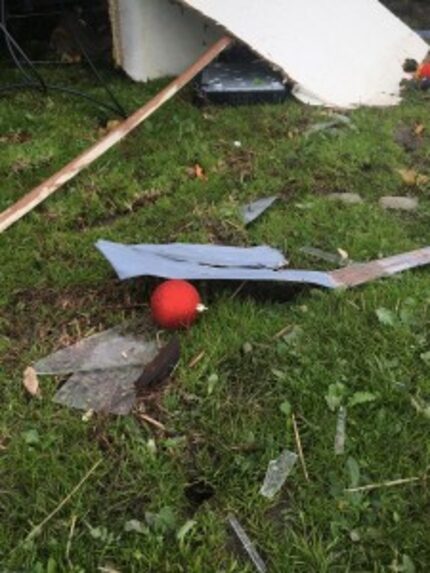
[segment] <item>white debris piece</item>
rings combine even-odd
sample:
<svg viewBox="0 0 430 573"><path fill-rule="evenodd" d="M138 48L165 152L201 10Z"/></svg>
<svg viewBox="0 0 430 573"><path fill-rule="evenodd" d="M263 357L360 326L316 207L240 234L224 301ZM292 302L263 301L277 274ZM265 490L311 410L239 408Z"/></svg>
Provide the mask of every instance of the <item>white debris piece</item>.
<svg viewBox="0 0 430 573"><path fill-rule="evenodd" d="M294 94L305 103L342 108L349 108L361 105L387 106L398 103L400 98L400 83L404 75L402 66L407 57L421 62L427 54L428 46L418 35L396 17L377 0L251 0L183 0L183 3L197 10L203 15L220 24L295 82Z"/></svg>
<svg viewBox="0 0 430 573"><path fill-rule="evenodd" d="M109 0L115 59L133 79L141 81L180 73L188 66L212 43L227 31L245 44L295 84L293 92L304 103L345 109L360 106L385 106L397 104L400 99L400 83L405 76L403 64L407 58L421 62L427 54L428 46L424 40L376 0L260 0Z"/></svg>

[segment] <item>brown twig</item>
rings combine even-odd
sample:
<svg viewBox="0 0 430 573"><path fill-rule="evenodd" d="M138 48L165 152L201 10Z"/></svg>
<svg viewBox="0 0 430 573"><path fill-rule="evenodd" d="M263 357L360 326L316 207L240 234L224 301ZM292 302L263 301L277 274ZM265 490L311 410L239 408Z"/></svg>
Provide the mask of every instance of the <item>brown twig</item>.
<svg viewBox="0 0 430 573"><path fill-rule="evenodd" d="M247 281L243 281L239 286L233 293L230 298L230 300L231 300L235 299L242 290L246 284Z"/></svg>
<svg viewBox="0 0 430 573"><path fill-rule="evenodd" d="M77 515L73 515L72 518L69 535L68 537L65 554L70 569L73 569L73 565L71 561L70 556L71 546L77 520Z"/></svg>
<svg viewBox="0 0 430 573"><path fill-rule="evenodd" d="M290 331L292 327L291 325L288 325L286 326L273 336L273 340L277 340L280 338L281 338Z"/></svg>
<svg viewBox="0 0 430 573"><path fill-rule="evenodd" d="M203 359L206 354L207 353L203 350L196 356L192 359L188 365L188 368L192 369L193 368Z"/></svg>
<svg viewBox="0 0 430 573"><path fill-rule="evenodd" d="M407 478L377 483L351 488L346 488L344 491L348 493L353 493L371 491L377 489L393 487L412 483L426 479L423 477L410 477L412 478Z"/></svg>
<svg viewBox="0 0 430 573"><path fill-rule="evenodd" d="M303 471L306 481L310 481L309 475L308 473L304 456L303 451L301 440L299 432L298 427L294 413L292 415L292 420L296 443L299 456Z"/></svg>
<svg viewBox="0 0 430 573"><path fill-rule="evenodd" d="M146 414L143 413L139 413L139 418L144 421L163 431L164 432L166 431L166 427L160 422L151 417Z"/></svg>
<svg viewBox="0 0 430 573"><path fill-rule="evenodd" d="M80 481L72 490L54 509L51 513L47 516L37 525L32 529L25 539L25 541L29 541L39 534L43 528L70 500L79 490L83 485L95 471L102 462L104 460L100 459L91 468Z"/></svg>

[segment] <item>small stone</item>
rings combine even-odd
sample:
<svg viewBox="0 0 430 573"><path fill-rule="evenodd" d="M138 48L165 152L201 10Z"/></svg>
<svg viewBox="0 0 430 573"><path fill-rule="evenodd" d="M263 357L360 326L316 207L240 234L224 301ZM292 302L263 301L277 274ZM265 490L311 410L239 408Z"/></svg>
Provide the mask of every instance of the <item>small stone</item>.
<svg viewBox="0 0 430 573"><path fill-rule="evenodd" d="M387 209L399 210L408 211L415 211L418 207L418 199L413 197L395 196L385 196L380 199L379 203L382 208Z"/></svg>
<svg viewBox="0 0 430 573"><path fill-rule="evenodd" d="M358 204L363 202L362 198L359 194L355 193L344 192L340 193L332 193L328 195L329 200L344 202L342 203L349 204Z"/></svg>
<svg viewBox="0 0 430 573"><path fill-rule="evenodd" d="M244 354L248 354L253 352L253 347L251 343L247 342L243 344L243 352Z"/></svg>

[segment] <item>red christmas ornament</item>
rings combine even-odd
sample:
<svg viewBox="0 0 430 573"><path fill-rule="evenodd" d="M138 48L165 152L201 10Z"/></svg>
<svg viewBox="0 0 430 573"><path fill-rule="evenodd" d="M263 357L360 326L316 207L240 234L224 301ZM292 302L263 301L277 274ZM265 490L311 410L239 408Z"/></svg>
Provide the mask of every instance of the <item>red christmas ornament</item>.
<svg viewBox="0 0 430 573"><path fill-rule="evenodd" d="M419 66L417 74L419 79L430 79L430 62L425 62Z"/></svg>
<svg viewBox="0 0 430 573"><path fill-rule="evenodd" d="M200 295L193 285L183 280L168 280L157 287L151 297L150 303L153 319L161 328L170 329L187 328L191 326L196 319L199 313L206 309L203 304L202 306Z"/></svg>

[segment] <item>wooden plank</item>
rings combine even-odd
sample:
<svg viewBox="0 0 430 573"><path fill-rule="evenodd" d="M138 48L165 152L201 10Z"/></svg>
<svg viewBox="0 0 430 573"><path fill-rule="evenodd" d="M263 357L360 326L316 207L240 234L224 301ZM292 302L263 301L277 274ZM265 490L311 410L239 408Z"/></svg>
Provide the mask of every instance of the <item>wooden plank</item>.
<svg viewBox="0 0 430 573"><path fill-rule="evenodd" d="M333 271L329 273L330 277L335 280L338 288L345 287L352 287L371 282L379 278L388 277L401 272L430 264L430 247L424 247L424 248L373 261L361 264L356 264Z"/></svg>
<svg viewBox="0 0 430 573"><path fill-rule="evenodd" d="M146 104L100 140L69 163L10 207L0 214L0 233L5 230L37 206L115 145L169 100L199 73L234 41L228 36L224 36L214 44L193 64Z"/></svg>

